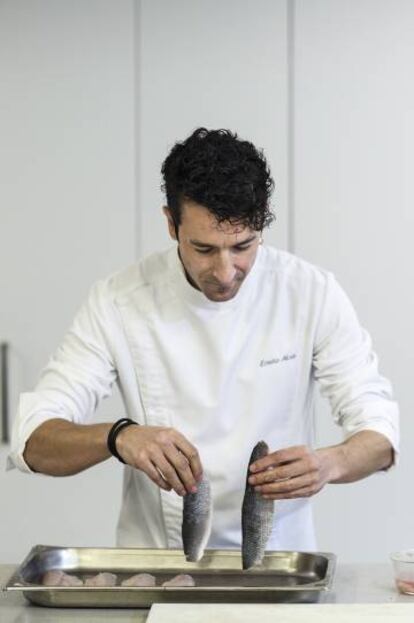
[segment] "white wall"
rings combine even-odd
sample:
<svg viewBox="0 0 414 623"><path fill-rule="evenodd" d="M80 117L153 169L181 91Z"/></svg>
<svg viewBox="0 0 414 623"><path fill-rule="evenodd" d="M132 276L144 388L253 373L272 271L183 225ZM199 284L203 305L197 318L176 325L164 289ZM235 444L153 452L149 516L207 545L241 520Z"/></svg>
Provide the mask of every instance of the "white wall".
<svg viewBox="0 0 414 623"><path fill-rule="evenodd" d="M393 548L411 545L410 492L412 426L409 422L413 335L410 324L414 309L410 286L412 210L413 90L412 85L414 6L410 0L225 0L71 0L4 0L0 5L0 291L0 338L9 340L22 373L21 389L30 389L94 280L148 252L169 244L161 212L160 165L171 145L199 126L230 127L265 149L276 180L275 207L279 220L265 238L283 249L291 245L299 255L334 271L352 298L362 320L373 335L384 373L392 378L403 413L402 466L391 475L373 477L356 485L330 486L315 501L320 548L338 553L341 561L362 560L384 561ZM113 461L70 479L33 478L15 473L0 476L0 562L20 560L34 543L112 544L119 501L121 467ZM340 438L323 405L318 414L318 440L324 444ZM113 418L122 408L117 399L107 402L96 418Z"/></svg>
<svg viewBox="0 0 414 623"><path fill-rule="evenodd" d="M0 311L1 338L10 342L22 372L21 389L31 389L50 353L54 350L93 280L143 254L169 243L161 210L160 167L169 147L199 125L231 127L263 147L278 177L275 205L279 221L268 237L284 247L287 238L286 51L286 3L262 0L260 13L253 2L222 2L101 1L12 0L2 3L0 11L0 71L3 80L2 149L0 167L2 178L1 281L2 291L10 293ZM20 560L35 542L112 545L120 494L120 465L112 460L81 475L65 479L26 476L15 472L0 476L1 505L0 561ZM119 401L108 401L99 411L96 419L113 418L121 412ZM7 449L3 447L0 456L3 466ZM135 209L135 192L139 209Z"/></svg>
<svg viewBox="0 0 414 623"><path fill-rule="evenodd" d="M49 355L57 346L93 281L113 270L134 260L136 236L134 138L134 6L132 1L90 0L3 0L0 4L0 285L0 337L11 344L13 357L12 384L16 388L16 367L19 372L19 390L31 389ZM34 543L113 544L115 524L119 507L121 469L114 460L77 477L62 479L26 476L16 472L4 474L6 449L0 449L0 562L20 560ZM112 417L123 411L118 399L105 403L97 417Z"/></svg>
<svg viewBox="0 0 414 623"><path fill-rule="evenodd" d="M142 181L139 194L141 232L140 249L143 254L169 244L165 224L161 212L163 197L160 189L160 167L168 151L177 140L183 140L197 127L218 128L223 127L232 129L264 149L277 179L274 207L277 214L277 223L266 235L266 240L284 247L287 243L288 228L287 215L288 192L287 181L287 57L286 2L281 0L225 0L176 0L169 2L162 0L142 0L140 13L139 54L140 111L139 118L139 176Z"/></svg>
<svg viewBox="0 0 414 623"><path fill-rule="evenodd" d="M344 2L337 0L297 0L295 13L294 166L293 172L295 193L294 215L296 252L334 272L351 297L362 322L371 332L382 372L392 380L402 413L402 453L399 469L387 476L377 475L357 484L328 487L316 500L316 519L320 547L337 553L341 560L386 561L391 550L413 546L411 482L414 471L413 444L414 425L411 416L414 406L411 382L414 360L414 298L412 284L414 256L412 243L414 190L414 84L413 80L414 48L414 4L409 0L363 0ZM322 408L318 425L320 444L341 438L330 423L328 412Z"/></svg>

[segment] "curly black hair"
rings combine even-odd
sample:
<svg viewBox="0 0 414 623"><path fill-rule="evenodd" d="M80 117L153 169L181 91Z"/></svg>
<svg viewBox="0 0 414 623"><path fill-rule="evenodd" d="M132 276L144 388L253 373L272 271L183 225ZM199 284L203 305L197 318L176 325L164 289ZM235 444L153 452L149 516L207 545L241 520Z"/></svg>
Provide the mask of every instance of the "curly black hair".
<svg viewBox="0 0 414 623"><path fill-rule="evenodd" d="M215 217L219 223L227 221L249 227L255 231L261 231L271 223L275 217L271 210L269 203L274 186L268 165L262 151L258 150L252 143L238 138L237 134L225 129L211 130L202 127L197 129L184 141L174 145L164 162L161 170L164 182L161 187L165 194L177 232L181 221L181 200L189 199L207 208Z"/></svg>

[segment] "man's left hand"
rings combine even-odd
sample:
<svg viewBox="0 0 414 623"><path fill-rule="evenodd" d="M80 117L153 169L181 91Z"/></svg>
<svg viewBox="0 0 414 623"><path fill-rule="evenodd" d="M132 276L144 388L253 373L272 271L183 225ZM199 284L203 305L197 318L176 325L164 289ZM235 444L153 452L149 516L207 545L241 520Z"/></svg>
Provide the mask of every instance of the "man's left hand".
<svg viewBox="0 0 414 623"><path fill-rule="evenodd" d="M323 452L317 450L315 451L306 446L295 446L273 452L253 463L250 467L252 474L249 478L249 484L254 486L256 491L260 492L266 499L285 499L309 497L319 492L329 480L327 463L324 459Z"/></svg>
<svg viewBox="0 0 414 623"><path fill-rule="evenodd" d="M291 447L272 452L252 464L250 468L252 474L249 478L249 483L266 498L273 499L284 499L309 497L317 493L328 483L344 483L353 482L365 477L377 471L389 468L395 460L393 447L387 437L382 434L372 430L363 430L356 433L345 441L337 445L313 450L304 445Z"/></svg>

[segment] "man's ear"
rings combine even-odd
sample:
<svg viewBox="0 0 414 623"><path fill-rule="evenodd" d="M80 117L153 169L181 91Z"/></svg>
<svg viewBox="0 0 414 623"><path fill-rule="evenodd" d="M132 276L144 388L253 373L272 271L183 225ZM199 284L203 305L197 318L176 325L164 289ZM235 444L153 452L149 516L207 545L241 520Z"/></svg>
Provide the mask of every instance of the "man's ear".
<svg viewBox="0 0 414 623"><path fill-rule="evenodd" d="M174 221L172 216L171 211L168 207L169 206L163 206L163 211L165 216L166 216L168 227L170 237L174 240L177 240L176 229Z"/></svg>

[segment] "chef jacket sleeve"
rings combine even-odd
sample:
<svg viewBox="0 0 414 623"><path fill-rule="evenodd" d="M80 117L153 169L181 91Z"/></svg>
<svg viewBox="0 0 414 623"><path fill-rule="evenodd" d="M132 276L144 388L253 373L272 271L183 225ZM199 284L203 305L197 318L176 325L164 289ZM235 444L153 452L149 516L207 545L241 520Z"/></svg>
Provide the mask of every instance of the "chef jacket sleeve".
<svg viewBox="0 0 414 623"><path fill-rule="evenodd" d="M390 382L379 374L377 355L373 352L370 336L360 325L351 303L332 275L328 273L324 299L318 323L313 358L314 375L320 384L322 394L329 399L334 419L342 427L345 439L362 430L372 430L382 434L389 440L394 450L394 458L399 449L399 419L398 406L393 399Z"/></svg>
<svg viewBox="0 0 414 623"><path fill-rule="evenodd" d="M33 392L21 394L17 414L13 428L11 450L8 459L7 469L15 467L27 472L31 471L23 457L25 445L32 432L41 424L49 419L60 418L76 423L87 423L91 420L100 400L110 395L112 384L117 377L110 346L111 325L114 321L110 301L107 295L105 282L98 282L92 289L88 300L78 313L71 327L57 351L41 374L40 380Z"/></svg>

